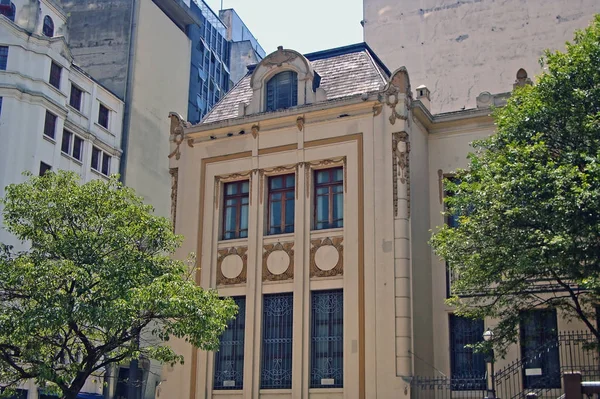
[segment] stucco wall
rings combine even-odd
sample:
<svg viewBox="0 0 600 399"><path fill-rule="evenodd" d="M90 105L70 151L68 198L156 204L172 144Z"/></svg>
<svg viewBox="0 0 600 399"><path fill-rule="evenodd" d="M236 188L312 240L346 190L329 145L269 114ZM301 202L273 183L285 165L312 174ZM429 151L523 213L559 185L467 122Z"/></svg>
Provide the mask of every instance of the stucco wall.
<svg viewBox="0 0 600 399"><path fill-rule="evenodd" d="M483 91L494 93L510 91L518 68L525 68L531 77L540 72L538 60L545 48L564 49L564 41L572 40L574 30L588 26L594 13L600 12L600 2L594 0L463 0L364 0L364 39L387 66L394 67L404 64L410 72L413 88L424 83L432 91L432 109L434 113L474 107L476 97Z"/></svg>
<svg viewBox="0 0 600 399"><path fill-rule="evenodd" d="M190 68L190 42L184 33L150 0L141 0L139 14L132 95L130 128L125 177L125 184L131 187L149 203L154 206L157 214L168 217L170 213L170 177L168 167L169 142L166 133L169 129L168 113L172 110L187 115L188 88Z"/></svg>

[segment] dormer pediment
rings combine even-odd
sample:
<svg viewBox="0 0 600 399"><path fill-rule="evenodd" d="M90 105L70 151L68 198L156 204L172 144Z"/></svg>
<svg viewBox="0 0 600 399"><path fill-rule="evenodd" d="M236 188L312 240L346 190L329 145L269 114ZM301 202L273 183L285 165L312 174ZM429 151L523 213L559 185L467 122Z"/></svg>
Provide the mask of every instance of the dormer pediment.
<svg viewBox="0 0 600 399"><path fill-rule="evenodd" d="M278 50L268 55L256 66L251 76L250 83L252 91L252 98L249 104L245 107L244 114L251 114L289 108L309 104L327 99L324 90L319 88L320 77L314 70L309 60L298 52L290 49L284 49L280 46Z"/></svg>

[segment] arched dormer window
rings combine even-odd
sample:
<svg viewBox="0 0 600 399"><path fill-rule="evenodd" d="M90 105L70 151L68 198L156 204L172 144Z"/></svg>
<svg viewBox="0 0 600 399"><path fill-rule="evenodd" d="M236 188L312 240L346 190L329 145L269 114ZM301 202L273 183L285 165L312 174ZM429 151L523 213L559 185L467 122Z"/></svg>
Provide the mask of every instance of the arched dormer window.
<svg viewBox="0 0 600 399"><path fill-rule="evenodd" d="M278 73L267 82L266 99L266 111L272 111L289 108L297 105L298 97L298 82L297 73L293 71L286 71Z"/></svg>
<svg viewBox="0 0 600 399"><path fill-rule="evenodd" d="M54 35L54 24L52 19L50 16L46 15L44 18L43 25L43 34L48 37L53 37Z"/></svg>
<svg viewBox="0 0 600 399"><path fill-rule="evenodd" d="M10 0L0 0L0 14L5 16L13 22L15 21L16 8L13 2L10 2Z"/></svg>

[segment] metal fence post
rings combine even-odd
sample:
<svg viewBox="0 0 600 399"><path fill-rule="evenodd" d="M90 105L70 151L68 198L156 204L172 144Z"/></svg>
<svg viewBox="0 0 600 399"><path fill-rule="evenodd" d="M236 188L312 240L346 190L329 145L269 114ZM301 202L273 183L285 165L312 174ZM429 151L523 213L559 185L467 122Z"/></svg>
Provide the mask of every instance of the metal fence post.
<svg viewBox="0 0 600 399"><path fill-rule="evenodd" d="M581 384L582 380L582 376L580 372L565 372L563 375L565 399L582 399L582 389Z"/></svg>

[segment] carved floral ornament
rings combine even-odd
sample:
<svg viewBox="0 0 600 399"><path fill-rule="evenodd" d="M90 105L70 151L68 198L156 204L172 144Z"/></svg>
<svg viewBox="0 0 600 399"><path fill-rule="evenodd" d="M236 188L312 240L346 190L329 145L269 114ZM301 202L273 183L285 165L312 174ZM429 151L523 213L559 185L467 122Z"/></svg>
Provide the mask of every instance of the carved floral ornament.
<svg viewBox="0 0 600 399"><path fill-rule="evenodd" d="M398 213L399 183L406 186L406 198L408 206L408 214L410 214L410 175L409 160L410 146L409 137L406 132L397 132L392 135L393 177L393 191L394 215L397 217Z"/></svg>
<svg viewBox="0 0 600 399"><path fill-rule="evenodd" d="M169 117L171 121L170 130L170 139L175 143L176 147L168 156L169 159L175 157L176 160L179 160L181 155L180 146L184 139L184 129L189 127L192 125L183 119L182 116L174 112L170 112ZM193 143L190 142L193 140L188 140L188 145L193 148Z"/></svg>
<svg viewBox="0 0 600 399"><path fill-rule="evenodd" d="M247 247L232 247L218 250L217 265L217 286L224 285L229 285L246 283L247 279Z"/></svg>
<svg viewBox="0 0 600 399"><path fill-rule="evenodd" d="M310 259L310 277L331 277L343 274L343 237L336 237L328 238L316 239L311 240Z"/></svg>
<svg viewBox="0 0 600 399"><path fill-rule="evenodd" d="M412 96L408 74L405 67L401 67L393 73L387 84L382 89L378 95L378 102L373 107L373 115L378 116L383 110L384 105L388 106L391 110L391 114L389 118L390 123L394 125L397 119L408 120L408 107L412 98ZM400 103L400 95L406 95L406 103Z"/></svg>
<svg viewBox="0 0 600 399"><path fill-rule="evenodd" d="M171 177L171 218L173 226L173 230L175 230L176 218L177 199L178 181L178 168L170 168L169 170Z"/></svg>
<svg viewBox="0 0 600 399"><path fill-rule="evenodd" d="M263 260L262 277L263 281L280 281L293 279L294 269L294 242L278 243L272 244L265 244L263 250Z"/></svg>

